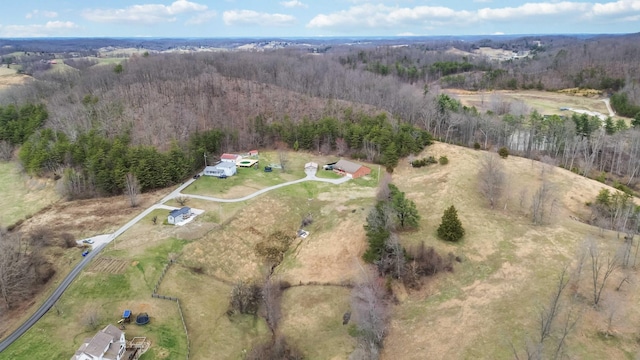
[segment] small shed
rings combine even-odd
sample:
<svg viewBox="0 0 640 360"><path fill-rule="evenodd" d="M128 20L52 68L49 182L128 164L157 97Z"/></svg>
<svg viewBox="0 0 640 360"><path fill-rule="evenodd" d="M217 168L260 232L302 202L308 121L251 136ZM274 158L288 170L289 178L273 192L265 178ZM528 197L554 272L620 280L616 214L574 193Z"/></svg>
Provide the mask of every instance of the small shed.
<svg viewBox="0 0 640 360"><path fill-rule="evenodd" d="M259 155L259 151L257 150L250 150L248 153L249 156L254 157Z"/></svg>
<svg viewBox="0 0 640 360"><path fill-rule="evenodd" d="M234 162L225 162L224 161L212 166L207 166L204 171L204 175L211 176L219 177L224 176L231 176L236 174L237 170L236 163Z"/></svg>
<svg viewBox="0 0 640 360"><path fill-rule="evenodd" d="M367 175L371 173L371 169L365 166L349 161L342 159L335 163L333 167L334 172L343 175L350 177L354 179Z"/></svg>
<svg viewBox="0 0 640 360"><path fill-rule="evenodd" d="M242 156L237 154L223 153L220 158L221 162L229 162L234 163L234 164L242 159Z"/></svg>
<svg viewBox="0 0 640 360"><path fill-rule="evenodd" d="M183 221L191 216L191 209L188 207L184 207L180 209L172 210L169 214L168 219L168 223L171 224L175 224L179 223Z"/></svg>

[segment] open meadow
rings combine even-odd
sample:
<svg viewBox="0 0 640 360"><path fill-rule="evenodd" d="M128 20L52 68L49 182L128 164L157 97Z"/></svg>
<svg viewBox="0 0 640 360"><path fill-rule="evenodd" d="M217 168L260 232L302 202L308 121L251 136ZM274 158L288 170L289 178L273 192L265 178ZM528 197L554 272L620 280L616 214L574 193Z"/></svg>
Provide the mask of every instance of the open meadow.
<svg viewBox="0 0 640 360"><path fill-rule="evenodd" d="M338 185L310 181L284 187L243 202L219 203L190 198L185 205L205 211L183 227L164 224L168 210L155 210L109 246L71 286L54 309L14 345L0 355L0 359L26 359L35 354L54 354L56 358L67 358L95 329L88 319L97 318L98 328L117 321L124 309L150 314L151 323L145 326L127 325L126 336L146 336L153 344L142 360L184 358L187 351L192 359L241 359L257 344L270 339L269 327L263 317L228 313L231 290L238 282L259 283L271 272L273 278L289 284L283 292L279 332L310 359L347 359L357 346L354 327L342 325L342 315L350 310L351 286L361 278L365 265L361 259L367 245L363 224L374 203L378 178L376 165L371 176ZM516 350L522 355L527 341L534 337L540 309L547 304L563 268L575 275L576 253L585 239L592 238L606 251L613 253L623 241L614 234L586 224L591 212L587 206L605 185L539 162L511 156L504 160L506 178L505 195L493 211L478 191L478 173L481 159L488 153L436 142L417 157L446 155L450 163L414 169L402 160L392 175L393 183L415 202L421 216L419 229L402 233L399 240L408 249L422 242L444 254L451 253L459 258L452 271L425 278L420 289L409 289L399 282L392 283L394 301L381 359L510 359ZM587 269L572 285L562 315L572 308L578 321L567 337L566 356L583 359L632 358L639 352L636 325L640 319L640 296L633 281L615 292L615 286L623 279L622 269L615 272L604 290L602 306L596 309L591 304ZM200 177L184 193L235 199L274 184L304 177L303 166L307 161L328 162L336 159L291 152L289 172L241 169L237 175L227 179ZM446 243L435 236L444 209L454 204L467 234L460 243ZM262 242L280 232L293 238L280 264L271 271L257 250ZM531 224L531 200L543 181L550 185L549 211L542 225ZM188 331L188 342L175 302L150 297L169 259L177 260L167 270L156 293L179 298ZM117 201L85 200L86 204L101 204L106 215L115 213L127 203L121 197ZM112 231L136 214L130 208L125 217L113 218L99 228L103 232ZM303 228L311 233L305 239L294 236L306 217L314 220ZM276 152L261 154L261 167L275 159ZM163 195L159 192L145 196L144 207ZM166 205L180 206L174 199ZM626 275L636 278L635 269Z"/></svg>

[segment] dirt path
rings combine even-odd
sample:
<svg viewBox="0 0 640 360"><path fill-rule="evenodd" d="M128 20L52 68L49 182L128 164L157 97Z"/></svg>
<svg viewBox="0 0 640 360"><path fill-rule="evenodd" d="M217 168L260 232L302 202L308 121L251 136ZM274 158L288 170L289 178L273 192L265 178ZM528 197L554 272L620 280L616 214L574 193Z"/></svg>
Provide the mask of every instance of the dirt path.
<svg viewBox="0 0 640 360"><path fill-rule="evenodd" d="M609 116L615 116L615 113L612 108L610 104L610 99L608 98L602 100L605 104L608 110L609 114Z"/></svg>

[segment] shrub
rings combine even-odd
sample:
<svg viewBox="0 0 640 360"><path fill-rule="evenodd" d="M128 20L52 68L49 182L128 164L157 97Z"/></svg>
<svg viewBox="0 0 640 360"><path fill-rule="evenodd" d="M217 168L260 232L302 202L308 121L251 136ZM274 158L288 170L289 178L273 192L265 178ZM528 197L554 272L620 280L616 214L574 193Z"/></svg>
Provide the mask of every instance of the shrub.
<svg viewBox="0 0 640 360"><path fill-rule="evenodd" d="M62 238L63 243L62 245L67 248L71 248L76 246L77 244L73 235L69 233L62 233L60 236L61 240Z"/></svg>
<svg viewBox="0 0 640 360"><path fill-rule="evenodd" d="M236 283L232 289L230 301L230 307L227 313L229 316L237 313L244 314L249 314L256 315L260 305L262 297L262 292L260 287L254 283L245 283L241 281Z"/></svg>
<svg viewBox="0 0 640 360"><path fill-rule="evenodd" d="M481 147L480 143L479 142L475 142L473 145L473 147L475 150L479 150Z"/></svg>
<svg viewBox="0 0 640 360"><path fill-rule="evenodd" d="M448 159L446 156L441 156L439 159L439 163L440 165L444 165L448 164L449 160Z"/></svg>
<svg viewBox="0 0 640 360"><path fill-rule="evenodd" d="M501 156L503 158L507 158L509 156L509 152L507 148L505 147L501 147L498 151L499 156Z"/></svg>

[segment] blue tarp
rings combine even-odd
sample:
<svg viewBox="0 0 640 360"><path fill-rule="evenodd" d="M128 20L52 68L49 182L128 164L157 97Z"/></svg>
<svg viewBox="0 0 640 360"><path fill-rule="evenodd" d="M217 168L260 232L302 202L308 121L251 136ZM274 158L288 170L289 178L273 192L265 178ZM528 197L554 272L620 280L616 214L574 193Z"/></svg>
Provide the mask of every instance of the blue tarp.
<svg viewBox="0 0 640 360"><path fill-rule="evenodd" d="M129 310L124 310L123 314L123 318L127 318L131 316L131 311Z"/></svg>

